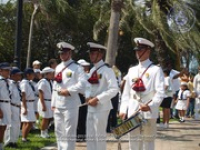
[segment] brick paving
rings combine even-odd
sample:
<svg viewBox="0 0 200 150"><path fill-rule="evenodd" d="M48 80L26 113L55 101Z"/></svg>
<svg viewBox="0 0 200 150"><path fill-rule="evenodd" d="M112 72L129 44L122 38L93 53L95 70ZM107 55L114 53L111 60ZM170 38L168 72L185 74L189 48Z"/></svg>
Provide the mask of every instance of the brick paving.
<svg viewBox="0 0 200 150"><path fill-rule="evenodd" d="M168 129L158 129L157 133L157 137L155 143L155 150L200 150L200 145L199 147L200 139L200 120L187 119L185 123L180 123L176 121L170 123L170 125ZM116 139L111 135L113 134L108 134L107 141L107 150L118 150L118 143ZM121 139L121 150L129 150L128 147L128 139L126 135ZM76 145L76 149L74 150L86 150L86 143L84 142L77 142ZM53 145L40 149L42 150L57 150L56 145L57 144L53 144Z"/></svg>

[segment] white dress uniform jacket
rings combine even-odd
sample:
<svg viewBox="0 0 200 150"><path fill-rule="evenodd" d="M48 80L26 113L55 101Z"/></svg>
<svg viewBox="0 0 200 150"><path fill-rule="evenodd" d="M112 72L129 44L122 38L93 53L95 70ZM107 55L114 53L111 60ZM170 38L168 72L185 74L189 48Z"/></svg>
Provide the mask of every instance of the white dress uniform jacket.
<svg viewBox="0 0 200 150"><path fill-rule="evenodd" d="M94 71L97 70L97 74L99 77L99 83L97 84L91 84L91 97L97 97L99 101L97 105L98 106L92 107L93 106L88 106L87 125L87 150L106 150L106 129L108 117L109 113L112 108L111 99L112 98L116 95L119 90L117 83L117 81L114 73L112 69L106 66L104 62L102 60L97 63L94 66L90 71L90 77Z"/></svg>
<svg viewBox="0 0 200 150"><path fill-rule="evenodd" d="M85 76L85 74L82 67L77 64L73 62L73 63L71 62L74 60L70 60L66 62L62 62L56 67L55 71L55 75L57 75L66 65L71 64L66 68L62 73L62 83L58 83L55 81L54 80L53 87L52 102L51 106L54 107L64 109L70 109L75 108L77 109L80 104L80 99L78 93L84 89L85 87L85 83L87 82ZM63 96L58 94L58 90L60 89L66 89L69 91L70 95L71 96Z"/></svg>
<svg viewBox="0 0 200 150"><path fill-rule="evenodd" d="M151 61L149 59L138 63L140 64L134 67L130 68L128 73L127 78L122 96L121 106L120 109L120 113L125 113L126 115L128 110L128 117L132 116L139 108L139 103L146 103L150 100L153 100L147 105L150 107L150 111L145 112L141 112L142 116L146 119L148 119L146 123L142 124L141 128L137 128L130 132L129 135L130 139L129 143L130 147L131 150L154 150L154 141L156 133L156 118L158 117L158 113L159 107L164 97L164 77L163 72L160 67L153 65ZM146 89L144 92L137 92L132 89L133 80L136 78L141 77L141 75L150 64L152 64L143 76L142 79Z"/></svg>
<svg viewBox="0 0 200 150"><path fill-rule="evenodd" d="M94 66L90 71L90 73L89 77L97 68L97 73L100 79L98 84L91 84L91 97L97 97L99 100L98 106L94 107L89 106L88 108L88 112L97 112L104 111L112 109L111 98L113 98L117 93L119 91L119 87L118 87L116 78L114 73L112 69L112 68L107 67L103 61L102 60L95 64ZM105 66L102 66L103 65Z"/></svg>
<svg viewBox="0 0 200 150"><path fill-rule="evenodd" d="M133 90L132 89L133 80L136 78L140 77L141 75L145 70L152 62L148 59L148 60L141 62L137 66L130 68L128 73L127 78L122 96L120 111L120 113L125 113L126 115L128 110L128 117L135 113L139 108L139 103L145 103L149 101L149 100L153 100L148 105L152 111L142 112L144 116L145 119L150 119L154 118L154 119L158 117L158 109L164 97L165 90L164 89L164 77L163 72L161 68L152 64L150 67L143 76L142 79L146 89L144 92L137 92Z"/></svg>

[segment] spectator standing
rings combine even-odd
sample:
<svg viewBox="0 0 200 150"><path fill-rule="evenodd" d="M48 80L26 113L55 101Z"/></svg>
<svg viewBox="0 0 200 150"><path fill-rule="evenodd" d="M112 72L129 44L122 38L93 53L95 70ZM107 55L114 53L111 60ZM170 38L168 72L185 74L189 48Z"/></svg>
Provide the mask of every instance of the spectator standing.
<svg viewBox="0 0 200 150"><path fill-rule="evenodd" d="M41 62L37 60L35 60L34 62L33 60L32 67L34 69L41 69Z"/></svg>
<svg viewBox="0 0 200 150"><path fill-rule="evenodd" d="M187 110L186 117L188 118L192 117L190 118L194 118L194 110L195 104L196 92L194 91L193 82L194 77L190 72L189 78L188 87L190 91L191 95L190 94L189 106Z"/></svg>
<svg viewBox="0 0 200 150"><path fill-rule="evenodd" d="M164 128L168 128L169 127L170 111L170 110L172 99L173 94L172 89L172 84L171 80L169 76L170 71L167 69L165 70L163 70L165 78L165 97L162 102L160 106L162 107L163 115L163 123L162 127Z"/></svg>

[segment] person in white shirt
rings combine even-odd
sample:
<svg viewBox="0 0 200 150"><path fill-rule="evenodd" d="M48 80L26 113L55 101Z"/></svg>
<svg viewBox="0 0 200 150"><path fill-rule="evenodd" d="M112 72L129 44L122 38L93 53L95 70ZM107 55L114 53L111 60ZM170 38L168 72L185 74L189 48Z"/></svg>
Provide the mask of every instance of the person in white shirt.
<svg viewBox="0 0 200 150"><path fill-rule="evenodd" d="M17 143L20 133L20 128L21 122L20 118L21 104L21 91L19 85L20 82L22 77L22 72L17 68L12 68L10 72L10 82L11 100L11 114L12 112L11 119L11 126L8 126L6 130L6 132L4 138L4 143L6 147L18 148Z"/></svg>
<svg viewBox="0 0 200 150"><path fill-rule="evenodd" d="M22 130L22 142L28 142L31 140L27 139L27 138L30 131L33 126L33 124L36 120L34 104L35 98L35 87L31 84L31 80L33 80L34 76L34 72L32 68L26 68L24 71L24 79L20 82L20 86L22 94L21 114Z"/></svg>
<svg viewBox="0 0 200 150"><path fill-rule="evenodd" d="M58 42L57 46L59 50L60 58L62 62L56 67L55 72L55 76L53 86L52 101L51 106L54 112L55 132L57 141L58 149L59 150L74 150L75 148L76 136L76 132L78 120L78 115L80 103L79 93L85 89L85 86L87 81L85 77L85 74L82 67L73 61L71 57L72 53L72 52L75 48L74 46L66 42Z"/></svg>
<svg viewBox="0 0 200 150"><path fill-rule="evenodd" d="M107 66L103 60L103 58L107 49L106 47L100 44L95 43L91 42L88 42L89 48L90 46L89 53L90 59L94 66L91 69L89 75L90 73L90 77L88 80L91 84L91 93L90 98L87 99L88 107L87 123L86 127L87 146L87 150L106 150L106 130L108 118L109 113L112 108L111 99L113 97L118 93L119 89L115 75L113 70Z"/></svg>
<svg viewBox="0 0 200 150"><path fill-rule="evenodd" d="M39 114L42 118L41 125L41 137L44 138L48 138L50 137L48 133L48 128L50 121L53 116L53 111L51 109L51 99L53 87L52 82L53 77L54 79L54 69L53 69L49 67L45 67L42 71L41 73L43 76L43 77L38 83L39 97L38 108Z"/></svg>
<svg viewBox="0 0 200 150"><path fill-rule="evenodd" d="M162 106L163 112L163 124L162 124L163 126L161 127L167 128L169 127L170 111L171 104L172 100L173 93L172 88L172 82L170 77L169 76L170 71L168 69L164 69L163 72L164 72L165 80L165 97L162 102L160 106L161 108Z"/></svg>
<svg viewBox="0 0 200 150"><path fill-rule="evenodd" d="M158 116L159 107L164 97L164 77L163 72L161 68L153 64L149 59L150 53L154 46L152 42L146 39L142 38L135 38L134 41L137 46L134 50L135 50L136 54L139 64L130 68L127 75L123 93L122 94L120 110L119 116L124 120L127 115L129 119L133 115L139 110L143 118L147 120L147 123L141 125L142 126L135 129L129 133L129 150L154 150L154 143L156 135L156 120ZM143 81L143 87L141 85ZM139 85L136 83L140 83Z"/></svg>
<svg viewBox="0 0 200 150"><path fill-rule="evenodd" d="M32 68L35 69L39 69L40 70L41 69L41 65L42 63L40 61L36 60L32 62Z"/></svg>
<svg viewBox="0 0 200 150"><path fill-rule="evenodd" d="M7 126L9 126L11 123L11 108L10 104L11 98L10 84L8 79L10 74L10 68L11 70L10 64L6 62L2 62L1 64L0 62L0 150L4 149L3 148L3 140L5 131Z"/></svg>

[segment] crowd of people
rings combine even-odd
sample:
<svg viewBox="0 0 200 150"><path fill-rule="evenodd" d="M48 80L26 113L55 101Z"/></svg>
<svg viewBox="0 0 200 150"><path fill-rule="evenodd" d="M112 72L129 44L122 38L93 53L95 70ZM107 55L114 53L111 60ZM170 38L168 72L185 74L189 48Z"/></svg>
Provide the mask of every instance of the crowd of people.
<svg viewBox="0 0 200 150"><path fill-rule="evenodd" d="M106 150L106 139L107 133L117 126L117 120L119 116L123 120L133 117L135 113L140 112L140 116L147 121L142 126L129 132L130 143L129 145L131 150L154 150L154 141L156 137L157 125L156 123L160 123L159 127L164 128L169 128L169 120L174 117L178 118L181 124L185 122L185 118L199 118L200 76L199 72L195 77L186 68L179 72L173 69L171 62L167 62L166 69L154 64L149 58L154 45L151 41L143 38L134 38L135 46L134 50L139 64L129 68L128 72L121 81L121 71L115 66L111 67L102 60L105 56L107 48L99 43L88 42L89 50L90 63L82 59L74 61L72 57L72 51L76 48L68 42L59 42L57 45L60 58L60 63L55 59L48 60L49 65L41 69L42 63L37 60L32 63L32 68L27 68L22 72L18 67L11 67L9 63L5 62L0 63L0 150L3 150L3 146L17 148L17 142L21 134L21 142L31 142L28 138L30 130L39 124L41 132L40 138L50 138L48 131L49 126L53 121L58 150L74 150L76 141L86 141L87 145L87 150ZM159 108L162 108L163 120L161 124L159 120Z"/></svg>

